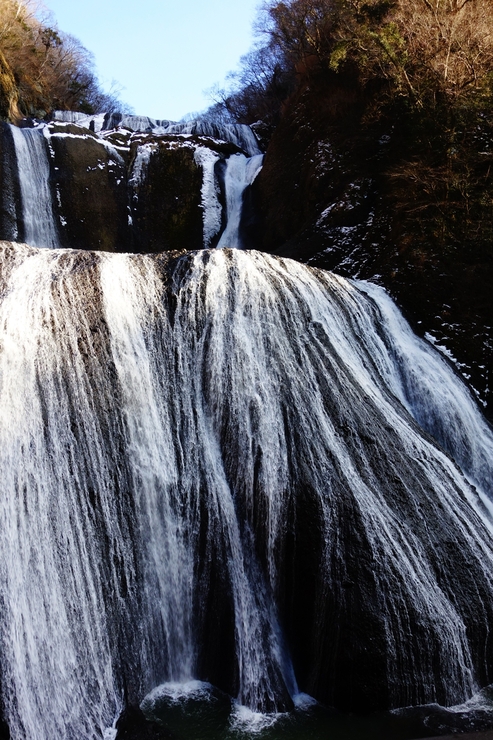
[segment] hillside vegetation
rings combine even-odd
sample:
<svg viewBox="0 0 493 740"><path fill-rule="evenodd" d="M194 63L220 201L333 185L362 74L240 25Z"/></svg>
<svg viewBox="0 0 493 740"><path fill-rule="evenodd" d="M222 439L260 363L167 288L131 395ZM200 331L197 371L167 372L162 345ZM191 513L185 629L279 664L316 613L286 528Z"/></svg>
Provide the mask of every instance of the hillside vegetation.
<svg viewBox="0 0 493 740"><path fill-rule="evenodd" d="M493 196L491 167L493 160L493 3L489 0L297 0L279 2L266 2L257 22L260 45L242 60L241 70L233 76L234 84L228 92L222 92L218 106L235 119L249 124L261 118L270 134L281 124L281 131L291 120L291 155L297 156L297 140L323 141L330 139L332 170L337 159L339 175L342 168L379 179L379 193L388 196L402 226L399 241L433 239L435 248L448 250L471 239L490 245L493 239ZM328 202L312 193L321 186L311 182L301 212L291 210L285 229L270 226L270 247L278 245ZM298 212L300 224L292 223ZM320 169L313 179L322 178Z"/></svg>
<svg viewBox="0 0 493 740"><path fill-rule="evenodd" d="M288 95L308 80L321 74L337 73L347 75L360 90L371 92L376 114L390 105L405 104L408 109L425 110L491 104L493 76L493 4L487 0L319 0L266 0L256 22L258 45L242 59L240 71L231 75L233 82L228 92L222 91L220 102L232 116L249 123L264 112L276 119Z"/></svg>
<svg viewBox="0 0 493 740"><path fill-rule="evenodd" d="M102 91L95 75L92 56L77 39L60 31L39 18L39 6L30 0L0 0L0 118L13 122L25 115L42 118L53 109L72 110L93 113L118 107L120 103L114 96L106 94Z"/></svg>

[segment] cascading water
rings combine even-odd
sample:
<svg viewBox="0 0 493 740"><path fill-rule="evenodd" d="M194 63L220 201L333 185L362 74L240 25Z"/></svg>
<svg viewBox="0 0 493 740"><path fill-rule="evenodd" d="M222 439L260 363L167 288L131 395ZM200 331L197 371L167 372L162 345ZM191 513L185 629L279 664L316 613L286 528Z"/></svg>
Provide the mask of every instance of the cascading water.
<svg viewBox="0 0 493 740"><path fill-rule="evenodd" d="M249 158L241 154L229 156L225 163L224 186L226 205L226 226L217 245L218 248L228 247L233 248L242 248L240 229L243 206L243 196L246 188L251 185L262 167L263 155L259 154Z"/></svg>
<svg viewBox="0 0 493 740"><path fill-rule="evenodd" d="M155 129L157 133L209 136L223 141L227 141L233 143L241 149L250 157L260 154L260 148L253 132L250 127L242 124L220 124L199 119L193 121L181 123L171 123L164 127Z"/></svg>
<svg viewBox="0 0 493 740"><path fill-rule="evenodd" d="M243 247L242 222L244 193L261 168L262 154L254 153L251 157L238 153L231 154L231 145L210 137L215 133L239 142L246 151L259 152L253 133L247 126L219 128L203 123L201 139L191 139L192 135L180 131L190 128L189 124L172 125L178 133L159 133L156 127L151 137L102 129L94 118L77 113L63 112L64 122L22 129L8 126L14 146L9 154L16 164L6 177L8 192L20 194L21 208L16 210L14 196L9 199L9 213L0 218L0 232L6 239L15 236L32 246L54 248L62 246L115 250L155 251L180 246L182 231L189 248L220 246ZM176 197L172 184L159 201L163 186L159 178L171 179L184 194ZM179 156L186 152L196 166L184 168ZM67 173L67 166L73 161L86 163ZM201 239L198 227L201 212L203 225ZM195 173L203 175L201 190ZM93 124L94 131L90 135L85 126ZM138 127L140 118L132 123ZM146 208L151 200L151 211Z"/></svg>
<svg viewBox="0 0 493 740"><path fill-rule="evenodd" d="M422 428L432 435L455 460L472 482L478 486L478 492L484 505L493 517L493 483L491 475L492 457L491 428L481 414L477 405L471 402L470 392L464 384L458 383L451 385L448 381L450 370L447 364L429 343L418 339L387 294L374 284L365 283L360 286L377 304L383 319L381 326L382 343L378 352L376 347L373 356L383 374L387 377L392 391L408 410Z"/></svg>
<svg viewBox="0 0 493 740"><path fill-rule="evenodd" d="M15 126L10 126L15 148L22 203L22 209L24 229L24 241L31 246L53 248L60 246L54 216L52 198L49 181L50 177L50 167L46 137L50 135L46 126L21 129Z"/></svg>
<svg viewBox="0 0 493 740"><path fill-rule="evenodd" d="M201 206L203 213L203 247L208 248L217 240L217 248L242 248L241 224L243 212L243 199L246 188L252 184L262 167L263 155L259 153L249 158L242 154L234 154L225 159L221 158L215 151L203 146L195 146L194 151L194 161L202 170ZM159 153L153 142L145 142L137 147L134 159L129 183L134 189L134 201L138 200L137 190L147 176L151 157ZM222 189L225 202L223 206L220 199L221 191L218 174L218 165L222 172Z"/></svg>
<svg viewBox="0 0 493 740"><path fill-rule="evenodd" d="M493 437L460 381L435 351L413 337L381 290L254 252L211 250L176 257L100 254L3 244L0 265L0 465L3 487L0 503L0 626L2 702L13 740L98 739L127 699L136 701L157 684L210 680L253 710L272 711L288 708L299 687L325 702L351 708L393 706L432 701L458 702L492 679L493 545L483 503L454 462L416 422L433 434L453 421L463 432L440 439L489 501Z"/></svg>
<svg viewBox="0 0 493 740"><path fill-rule="evenodd" d="M200 119L183 122L177 122L166 120L153 119L146 116L124 115L117 113L101 114L93 116L65 111L54 111L54 120L74 123L91 129L96 132L112 130L121 127L134 132L151 133L158 135L171 135L176 134L186 136L194 135L212 137L221 141L231 142L240 148L250 157L260 154L260 149L256 138L251 128L243 124L221 124L216 122Z"/></svg>

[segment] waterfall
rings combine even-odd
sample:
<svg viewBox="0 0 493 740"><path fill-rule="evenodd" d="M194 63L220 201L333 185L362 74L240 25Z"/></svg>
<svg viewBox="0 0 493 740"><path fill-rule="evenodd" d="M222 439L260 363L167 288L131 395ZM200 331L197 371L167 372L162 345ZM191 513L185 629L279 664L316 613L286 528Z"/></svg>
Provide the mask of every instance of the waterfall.
<svg viewBox="0 0 493 740"><path fill-rule="evenodd" d="M11 125L10 129L12 133L17 161L17 168L20 184L24 230L24 241L32 246L38 247L57 248L59 244L57 228L55 223L50 185L50 168L47 139L49 135L47 126L40 126L34 129L28 128L21 129Z"/></svg>
<svg viewBox="0 0 493 740"><path fill-rule="evenodd" d="M164 127L155 129L157 133L177 134L188 135L202 135L233 143L245 152L250 157L260 154L260 149L256 138L252 130L249 126L242 124L221 124L204 120L198 119L190 122L171 123Z"/></svg>
<svg viewBox="0 0 493 740"><path fill-rule="evenodd" d="M197 215L189 246L198 247L242 247L241 223L244 191L253 181L261 168L262 158L252 131L246 126L222 126L202 121L177 124L134 116L126 117L119 114L90 116L74 112L58 112L56 117L58 124L21 129L11 125L21 196L22 218L18 220L22 239L31 246L57 248L61 246L55 216L57 212L64 245L79 247L85 244L81 232L95 249L102 243L117 251L132 243L136 249L153 249L157 246L149 238L149 233L156 232L155 242L162 248L169 245L162 229L154 226L153 219L162 217L164 226L172 232L176 229L180 200L173 192L164 192L154 179L166 164L163 153L175 149L188 150L202 171L201 204L194 198L192 207ZM92 211L116 227L106 240L98 237L97 228L86 224L85 212ZM152 138L137 134L113 140L111 126L127 126L137 132L152 132ZM116 179L104 177L104 171L112 162L117 163L119 174ZM155 204L153 215L146 213L143 198L153 193ZM230 154L232 148L226 142L232 142L248 154ZM200 241L198 207L202 209L203 237ZM157 159L154 174L148 177L150 163L154 155ZM189 173L194 194L198 189L194 175ZM71 161L88 162L80 170ZM14 235L3 223L3 235ZM58 205L52 201L56 192ZM196 134L204 138L191 138Z"/></svg>
<svg viewBox="0 0 493 740"><path fill-rule="evenodd" d="M380 332L382 343L374 349L373 358L385 375L393 392L425 431L431 434L455 460L473 484L477 484L479 494L484 505L493 517L493 483L491 475L491 463L493 450L491 429L471 397L471 393L463 383L449 383L450 369L448 362L427 342L416 337L393 302L383 289L370 283L363 283L360 288L374 300L383 319Z"/></svg>
<svg viewBox="0 0 493 740"><path fill-rule="evenodd" d="M243 124L223 124L199 118L195 120L184 122L154 119L144 116L127 115L119 113L110 113L91 116L78 113L63 111L55 111L53 115L54 120L74 123L91 129L96 132L107 131L121 127L130 131L160 135L205 136L232 143L250 157L260 154L259 144L251 128Z"/></svg>
<svg viewBox="0 0 493 740"><path fill-rule="evenodd" d="M234 154L225 159L213 150L203 146L195 146L194 151L194 161L202 170L201 206L203 213L203 247L208 248L217 243L218 248L230 247L239 249L243 246L241 234L241 224L243 208L243 198L246 188L251 185L262 167L263 155L259 154L249 158L242 154ZM159 150L151 141L137 146L129 183L134 189L133 202L138 201L138 188L146 179L151 158ZM221 189L217 170L222 171L224 207L220 201Z"/></svg>
<svg viewBox="0 0 493 740"><path fill-rule="evenodd" d="M126 696L134 703L159 684L209 680L255 711L286 710L300 688L329 704L353 709L429 702L458 703L491 679L493 598L493 550L490 525L483 501L492 501L493 436L461 382L436 351L413 336L392 303L379 289L255 252L223 249L171 256L116 255L66 250L43 250L5 243L1 244L0 463L3 484L0 505L0 627L2 704L13 740L97 740L118 714ZM461 431L445 433L451 422ZM431 436L436 432L447 453Z"/></svg>
<svg viewBox="0 0 493 740"><path fill-rule="evenodd" d="M68 123L73 123L91 130L97 133L102 131L107 117L106 113L93 115L72 111L55 111L53 114L53 120Z"/></svg>
<svg viewBox="0 0 493 740"><path fill-rule="evenodd" d="M243 197L246 187L250 186L262 167L263 155L259 154L249 158L241 154L229 156L225 164L224 185L226 205L226 226L217 245L218 248L230 247L235 248L241 248L242 244L240 231L243 202Z"/></svg>
<svg viewBox="0 0 493 740"><path fill-rule="evenodd" d="M243 206L243 198L246 188L251 185L262 167L263 155L259 153L249 158L242 154L231 155L226 159L222 159L213 151L204 147L197 147L194 160L203 168L202 204L203 214L203 239L204 247L211 247L218 238L217 248L242 248L241 225ZM221 187L218 181L218 170L222 171L224 206L220 202Z"/></svg>

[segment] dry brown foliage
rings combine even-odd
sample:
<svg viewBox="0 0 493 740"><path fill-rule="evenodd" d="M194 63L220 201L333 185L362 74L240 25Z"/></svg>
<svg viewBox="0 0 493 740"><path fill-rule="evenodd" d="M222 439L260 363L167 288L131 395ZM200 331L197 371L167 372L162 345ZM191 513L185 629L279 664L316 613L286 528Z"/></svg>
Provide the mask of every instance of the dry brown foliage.
<svg viewBox="0 0 493 740"><path fill-rule="evenodd" d="M363 83L377 79L390 80L396 93L407 96L420 106L444 96L456 100L469 91L491 91L493 63L493 0L284 0L265 3L264 9L264 31L269 37L269 42L281 50L287 59L295 61L298 69L307 68L306 58L316 57L322 66L337 71L350 64L356 67Z"/></svg>
<svg viewBox="0 0 493 740"><path fill-rule="evenodd" d="M35 0L0 0L0 116L13 121L21 115L42 116L53 109L78 110L93 112L102 106L107 107L115 101L101 92L94 74L92 56L77 39L61 32L54 25L49 23L49 16L43 14L43 5Z"/></svg>
<svg viewBox="0 0 493 740"><path fill-rule="evenodd" d="M395 22L406 44L407 63L415 80L415 89L424 92L430 89L456 99L470 89L477 89L483 86L493 70L493 3L489 0L419 0L412 2L400 1L389 15L389 21Z"/></svg>

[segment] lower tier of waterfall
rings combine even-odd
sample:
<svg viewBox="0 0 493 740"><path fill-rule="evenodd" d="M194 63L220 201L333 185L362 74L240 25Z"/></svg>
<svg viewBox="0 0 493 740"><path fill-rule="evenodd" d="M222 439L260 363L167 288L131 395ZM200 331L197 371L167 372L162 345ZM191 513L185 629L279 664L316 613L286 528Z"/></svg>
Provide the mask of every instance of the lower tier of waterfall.
<svg viewBox="0 0 493 740"><path fill-rule="evenodd" d="M289 710L304 695L343 710L363 711L430 703L459 704L493 679L493 547L491 517L493 436L464 385L434 348L414 336L382 289L255 252L224 249L148 256L37 248L2 242L0 258L0 468L3 474L0 507L0 682L3 713L13 740L97 740L110 727L126 702L138 703L156 687L205 682L232 697L247 711L266 714Z"/></svg>

